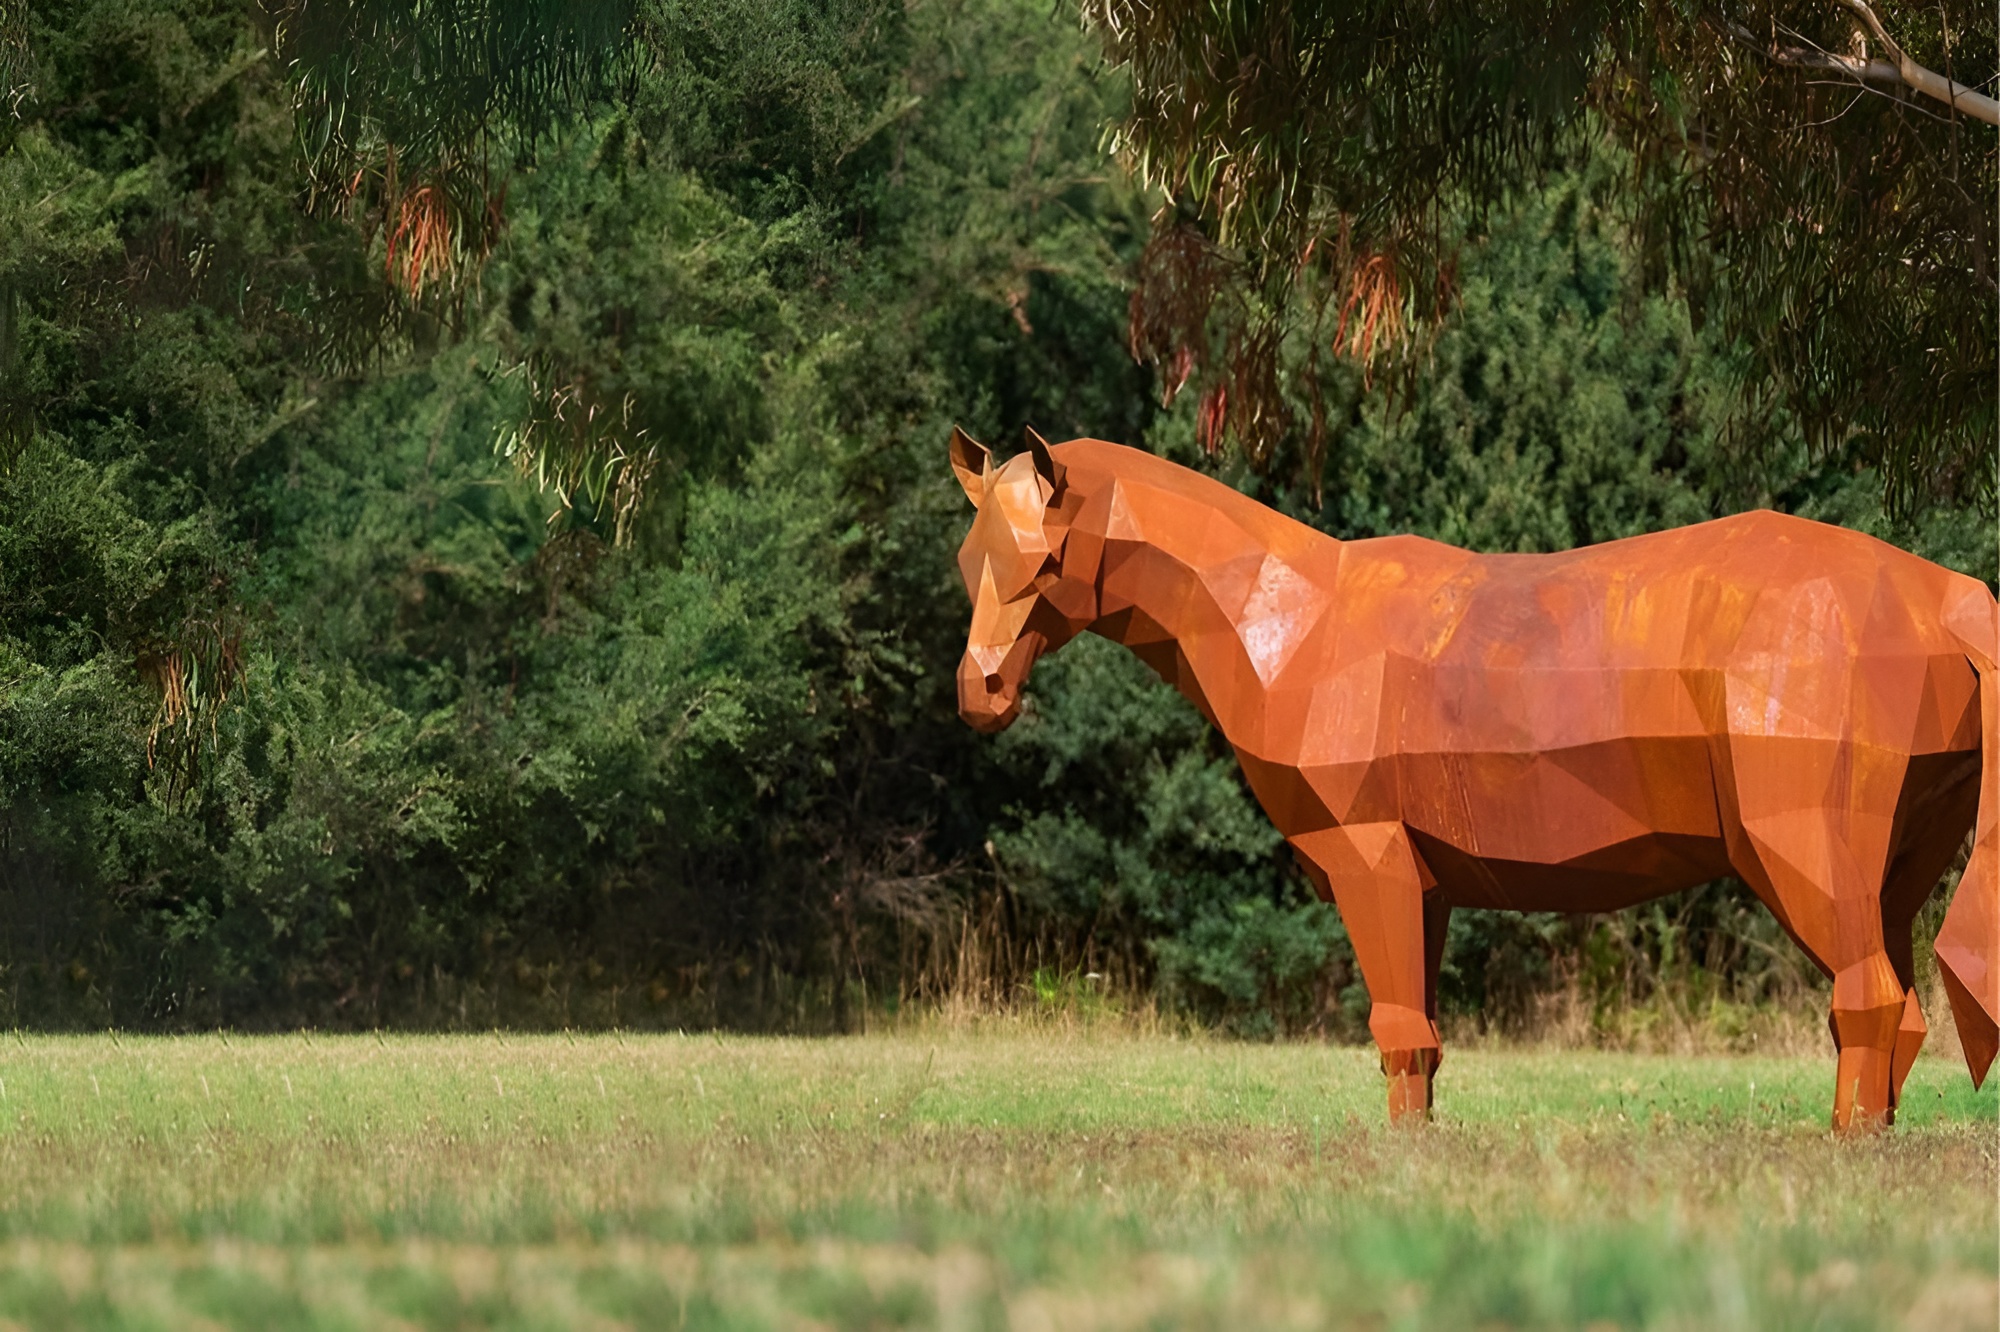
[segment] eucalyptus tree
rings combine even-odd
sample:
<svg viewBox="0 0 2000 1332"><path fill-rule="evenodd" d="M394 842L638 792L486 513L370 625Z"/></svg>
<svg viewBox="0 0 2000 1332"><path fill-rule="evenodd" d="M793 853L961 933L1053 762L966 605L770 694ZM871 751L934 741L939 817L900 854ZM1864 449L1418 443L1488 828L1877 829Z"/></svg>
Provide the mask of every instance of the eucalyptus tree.
<svg viewBox="0 0 2000 1332"><path fill-rule="evenodd" d="M1982 0L1877 9L1857 0L1231 0L1085 0L1084 16L1134 82L1133 107L1113 135L1126 160L1167 196L1139 273L1130 329L1133 354L1158 365L1166 397L1196 382L1202 439L1213 449L1232 437L1259 463L1290 433L1315 465L1327 434L1320 378L1333 358L1359 362L1372 378L1406 364L1453 307L1458 244L1486 213L1606 135L1620 143L1630 175L1618 193L1653 283L1680 288L1743 352L1733 434L1752 451L1780 415L1793 419L1822 453L1855 448L1879 464L1891 506L1906 512L1942 500L1994 505L1996 306L1995 10Z"/></svg>

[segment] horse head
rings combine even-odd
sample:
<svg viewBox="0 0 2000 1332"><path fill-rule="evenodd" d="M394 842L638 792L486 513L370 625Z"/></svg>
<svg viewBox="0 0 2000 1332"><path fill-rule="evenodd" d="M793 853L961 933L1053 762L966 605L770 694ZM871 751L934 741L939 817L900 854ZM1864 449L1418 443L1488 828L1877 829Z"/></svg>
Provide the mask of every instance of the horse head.
<svg viewBox="0 0 2000 1332"><path fill-rule="evenodd" d="M1065 642L1094 618L1081 603L1095 598L1084 589L1066 587L1062 572L1062 554L1074 508L1065 479L1065 469L1040 437L1029 431L1030 449L996 468L987 449L955 427L949 444L952 467L977 513L957 559L973 608L971 627L957 674L959 709L964 720L983 733L1000 732L1020 714L1022 688L1037 657Z"/></svg>

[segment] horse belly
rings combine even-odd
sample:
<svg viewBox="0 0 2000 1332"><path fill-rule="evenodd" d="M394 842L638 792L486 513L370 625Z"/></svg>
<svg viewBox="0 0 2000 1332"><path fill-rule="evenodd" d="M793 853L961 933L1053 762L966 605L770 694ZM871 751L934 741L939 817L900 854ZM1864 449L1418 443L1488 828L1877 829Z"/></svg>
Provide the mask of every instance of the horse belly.
<svg viewBox="0 0 2000 1332"><path fill-rule="evenodd" d="M1708 743L1700 736L1618 738L1534 753L1479 752L1402 755L1398 767L1402 814L1446 896L1457 904L1528 910L1582 911L1614 909L1692 886L1729 872L1728 855L1716 799Z"/></svg>
<svg viewBox="0 0 2000 1332"><path fill-rule="evenodd" d="M1412 838L1438 881L1444 900L1455 906L1522 911L1552 911L1570 913L1614 911L1685 890L1728 875L1732 869L1723 839L1657 833L1619 844L1584 860L1555 864L1476 855L1418 833Z"/></svg>

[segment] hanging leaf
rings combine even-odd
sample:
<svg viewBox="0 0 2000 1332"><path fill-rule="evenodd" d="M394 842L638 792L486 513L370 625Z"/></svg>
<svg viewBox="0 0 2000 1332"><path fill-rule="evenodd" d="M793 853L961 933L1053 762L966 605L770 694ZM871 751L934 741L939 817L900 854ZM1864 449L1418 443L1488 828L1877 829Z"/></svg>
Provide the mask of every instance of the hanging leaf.
<svg viewBox="0 0 2000 1332"><path fill-rule="evenodd" d="M490 252L503 218L505 176L515 159L594 100L610 94L634 67L626 36L633 12L630 0L267 0L279 52L293 87L296 125L313 205L344 212L384 238L386 279L411 299L462 285Z"/></svg>
<svg viewBox="0 0 2000 1332"><path fill-rule="evenodd" d="M1456 262L1448 236L1477 234L1482 219L1609 134L1633 166L1619 196L1652 284L1681 290L1745 352L1734 438L1753 461L1774 436L1770 411L1788 414L1823 456L1856 446L1880 465L1890 506L1905 513L1938 499L1995 504L1993 367L2000 344L1994 80L2000 62L1991 10L1964 1L1878 12L1861 0L1764 0L1614 5L1597 0L1459 0L1417 7L1391 0L1332 6L1311 0L1085 0L1084 15L1134 81L1132 109L1111 138L1130 166L1167 196L1133 296L1133 353L1161 367L1163 397L1206 369L1211 340L1254 362L1212 370L1232 382L1229 430L1257 463L1278 420L1260 399L1274 357L1252 328L1282 324L1287 339L1306 337L1298 383L1314 406L1306 455L1318 459L1320 347L1359 362L1372 385L1385 358L1405 358L1451 310ZM1189 235L1203 236L1226 261L1194 260ZM1318 331L1331 303L1336 315L1330 345Z"/></svg>

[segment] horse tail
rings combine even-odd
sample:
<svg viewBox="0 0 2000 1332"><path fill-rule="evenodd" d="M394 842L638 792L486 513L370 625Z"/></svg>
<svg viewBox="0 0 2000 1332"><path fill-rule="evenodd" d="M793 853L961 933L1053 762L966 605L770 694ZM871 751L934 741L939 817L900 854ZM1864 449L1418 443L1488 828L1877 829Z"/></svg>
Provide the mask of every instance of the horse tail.
<svg viewBox="0 0 2000 1332"><path fill-rule="evenodd" d="M1978 803L1971 856L1934 946L1974 1086L1981 1085L2000 1047L2000 606L1982 583L1966 578L1947 595L1944 626L1958 639L1979 676L1978 701L1981 717Z"/></svg>

